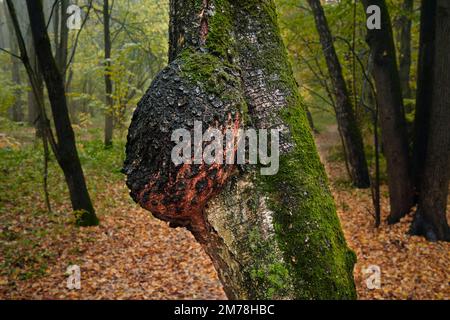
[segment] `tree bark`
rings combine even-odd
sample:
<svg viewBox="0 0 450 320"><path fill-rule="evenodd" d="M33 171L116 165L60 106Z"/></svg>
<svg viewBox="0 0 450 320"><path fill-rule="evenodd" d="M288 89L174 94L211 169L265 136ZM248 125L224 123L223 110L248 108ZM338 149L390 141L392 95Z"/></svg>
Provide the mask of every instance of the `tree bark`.
<svg viewBox="0 0 450 320"><path fill-rule="evenodd" d="M83 226L99 224L89 196L77 151L75 141L75 136L70 122L63 82L62 78L52 54L51 45L46 29L46 25L41 1L27 0L27 6L36 54L41 68L46 85L51 107L57 139L56 157L59 164L62 169L68 186L73 210L74 210L77 217L77 223Z"/></svg>
<svg viewBox="0 0 450 320"><path fill-rule="evenodd" d="M336 103L335 112L339 130L341 134L343 146L348 165L350 177L354 185L359 188L366 188L370 186L370 182L367 164L364 152L363 140L356 119L345 81L342 72L342 68L335 50L332 35L329 29L325 14L319 0L308 0L314 16L316 25L320 38L320 40L331 80L333 84Z"/></svg>
<svg viewBox="0 0 450 320"><path fill-rule="evenodd" d="M450 241L450 229L446 217L447 202L450 173L450 136L448 131L450 122L450 67L448 63L450 56L450 44L448 37L450 30L450 2L441 0L436 0L434 15L427 16L435 23L435 28L431 28L435 33L434 39L433 64L420 67L423 72L427 69L431 70L432 83L431 102L429 106L429 128L427 152L425 156L424 165L417 211L412 226L412 234L423 235L429 240L441 240Z"/></svg>
<svg viewBox="0 0 450 320"><path fill-rule="evenodd" d="M404 0L402 6L402 10L403 12L398 21L399 29L399 74L402 91L404 98L412 98L412 94L410 84L411 55L411 16L413 12L413 0Z"/></svg>
<svg viewBox="0 0 450 320"><path fill-rule="evenodd" d="M434 66L435 48L435 31L436 1L432 1L422 0L421 5L420 38L417 77L417 87L416 104L414 124L413 139L412 166L416 195L420 194L425 165L425 157L427 153L427 148L430 123L430 106L432 103L432 94L434 85L433 78L433 70L430 66Z"/></svg>
<svg viewBox="0 0 450 320"><path fill-rule="evenodd" d="M104 0L103 4L104 44L105 71L105 93L106 105L104 133L104 143L106 148L112 145L113 131L113 105L112 92L111 67L111 60L110 62L111 54L110 25L109 0Z"/></svg>
<svg viewBox="0 0 450 320"><path fill-rule="evenodd" d="M367 30L367 42L371 49L373 60L373 68L372 72L375 82L377 92L376 97L379 106L382 143L387 164L388 179L390 202L390 214L388 218L388 223L394 223L410 211L413 204L413 186L411 177L407 136L405 116L404 115L402 94L396 60L396 56L391 23L388 10L384 0L363 0L365 11L369 5L377 5L381 11L381 29Z"/></svg>
<svg viewBox="0 0 450 320"><path fill-rule="evenodd" d="M133 199L160 219L169 222L172 227L183 226L190 230L211 258L228 297L232 299L351 299L356 297L353 275L355 256L347 247L340 225L323 166L320 162L307 119L298 94L298 90L278 28L274 2L270 0L239 1L235 0L172 0L170 4L170 64L157 75L136 109L129 129L124 170ZM176 166L171 160L172 143L171 134L175 129L184 128L193 133L195 121L201 121L204 133L207 128L230 129L235 142L242 137L241 128L271 128L280 130L280 168L276 175L260 175L260 166L224 164L185 164ZM232 156L236 156L234 148L230 147Z"/></svg>

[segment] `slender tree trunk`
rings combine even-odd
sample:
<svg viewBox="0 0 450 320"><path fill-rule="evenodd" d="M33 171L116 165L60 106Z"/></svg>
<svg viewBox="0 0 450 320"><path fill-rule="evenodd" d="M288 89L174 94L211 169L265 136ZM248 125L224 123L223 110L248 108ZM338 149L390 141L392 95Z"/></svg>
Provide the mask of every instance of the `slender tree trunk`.
<svg viewBox="0 0 450 320"><path fill-rule="evenodd" d="M77 224L85 226L99 224L89 196L77 151L75 141L75 136L70 122L64 88L63 80L53 57L49 38L46 29L46 24L41 1L27 0L27 7L36 53L46 84L52 112L57 139L56 153L55 155L64 174L68 186L73 209L77 216Z"/></svg>
<svg viewBox="0 0 450 320"><path fill-rule="evenodd" d="M11 78L12 82L16 87L15 91L14 89L15 100L14 104L10 108L9 112L11 120L17 122L23 121L23 116L22 103L21 97L22 91L20 88L21 83L20 76L20 61L15 57L11 56ZM7 28L10 35L14 33L14 28L13 28L11 20L7 11L7 7L5 2L5 14L7 22ZM9 37L9 48L12 53L17 54L18 49L16 43L12 37Z"/></svg>
<svg viewBox="0 0 450 320"><path fill-rule="evenodd" d="M346 246L323 166L320 161L277 24L275 6L272 0L241 1L233 0L204 0L200 1L172 0L170 4L170 64L157 75L150 88L138 104L128 133L127 154L124 171L127 175L127 184L135 201L161 219L170 222L171 227L184 226L190 230L211 258L229 298L236 299L290 298L305 299L348 299L356 297L352 272L356 256ZM234 164L187 164L175 166L171 160L171 153L175 143L170 140L175 129L185 128L192 134L196 121L201 122L204 131L209 128L230 129L233 143L243 137L239 128L279 129L279 170L273 175L262 175L259 166L243 165L239 171ZM232 160L236 155L236 149L229 145Z"/></svg>
<svg viewBox="0 0 450 320"><path fill-rule="evenodd" d="M56 50L56 62L59 70L62 76L65 85L66 79L66 67L67 63L68 43L68 37L67 18L67 14L68 0L61 0L60 9L60 33L58 46Z"/></svg>
<svg viewBox="0 0 450 320"><path fill-rule="evenodd" d="M436 1L422 0L421 5L420 38L417 77L417 85L416 106L414 123L413 140L412 166L416 195L420 194L425 165L425 157L427 153L427 146L429 133L430 119L430 106L432 103L432 93L434 89L433 74L433 69L435 53L435 31Z"/></svg>
<svg viewBox="0 0 450 320"><path fill-rule="evenodd" d="M41 70L38 63L36 54L34 48L33 42L30 29L28 37L28 45L30 49L30 53L29 58L31 67L34 71L35 76L36 86L35 90L30 90L28 94L28 123L36 128L36 136L41 136L39 121L38 117L39 113L39 105L38 101L44 101L44 82ZM37 93L40 97L35 97ZM32 87L32 83L30 82L30 87Z"/></svg>
<svg viewBox="0 0 450 320"><path fill-rule="evenodd" d="M70 94L67 98L69 106L68 105L69 109L70 118L72 123L77 124L79 123L78 114L78 101L74 101L74 100L70 98ZM65 84L65 88L66 94L70 93L71 85L74 73L72 67L70 67L69 70L67 77L67 80ZM72 63L74 62L73 60Z"/></svg>
<svg viewBox="0 0 450 320"><path fill-rule="evenodd" d="M35 87L33 90L33 85L30 80L28 82L31 89L28 93L28 97L27 98L28 102L27 119L28 124L36 128L36 136L38 137L41 135L38 116L39 114L39 108L38 99L42 99L43 102L44 93L43 90L44 90L43 79L42 75L37 59L34 48L33 41L31 33L31 27L30 25L26 35L26 48L28 48L28 56L31 69L34 71L35 79ZM41 97L36 97L36 91L39 96Z"/></svg>
<svg viewBox="0 0 450 320"><path fill-rule="evenodd" d="M22 103L23 105L22 96L22 91L20 87L21 86L20 71L20 67L19 60L15 57L11 56L11 60L12 82L16 87L14 91L15 100L13 105L10 110L11 120L17 122L23 121L23 112ZM15 53L17 52L17 45L10 49Z"/></svg>
<svg viewBox="0 0 450 320"><path fill-rule="evenodd" d="M412 234L423 235L430 240L443 240L450 241L450 229L446 218L446 214L450 172L450 136L449 132L450 116L450 67L449 63L450 57L450 42L448 38L450 31L450 2L443 0L436 0L435 14L424 18L430 18L435 24L435 28L430 28L435 31L433 64L425 67L431 70L432 83L431 102L429 106L429 125L428 144L424 162L423 175L421 183L418 207L412 226Z"/></svg>
<svg viewBox="0 0 450 320"><path fill-rule="evenodd" d="M112 146L113 130L113 107L112 92L111 67L111 60L110 62L111 54L110 25L110 18L109 5L108 0L104 0L103 4L104 30L104 46L105 68L105 89L106 109L105 116L104 139L104 143L106 147Z"/></svg>
<svg viewBox="0 0 450 320"><path fill-rule="evenodd" d="M412 94L410 84L411 55L411 25L412 23L411 16L413 12L413 8L414 0L404 0L402 6L403 15L398 19L399 33L399 74L402 91L404 98L412 98Z"/></svg>
<svg viewBox="0 0 450 320"><path fill-rule="evenodd" d="M350 178L355 186L361 188L366 188L370 186L370 182L366 160L364 152L363 140L355 116L351 101L343 75L341 65L339 61L334 47L332 35L329 29L325 14L319 0L307 0L313 12L323 51L331 79L333 84L336 101L335 111L339 130L341 133L345 154L348 164Z"/></svg>
<svg viewBox="0 0 450 320"><path fill-rule="evenodd" d="M405 116L404 115L402 94L396 60L396 56L391 23L387 7L384 0L362 0L366 10L369 5L376 5L380 7L381 11L381 29L368 30L367 35L367 41L372 52L373 62L373 69L372 73L374 78L377 92L376 98L379 106L381 135L387 166L390 203L390 214L388 220L389 223L394 223L399 221L399 219L409 212L413 204L413 186L411 177Z"/></svg>
<svg viewBox="0 0 450 320"><path fill-rule="evenodd" d="M53 15L52 20L53 18L53 25L54 45L54 49L55 53L57 52L59 48L60 24L60 12L59 7L60 5L59 0L58 1L58 2L53 10Z"/></svg>

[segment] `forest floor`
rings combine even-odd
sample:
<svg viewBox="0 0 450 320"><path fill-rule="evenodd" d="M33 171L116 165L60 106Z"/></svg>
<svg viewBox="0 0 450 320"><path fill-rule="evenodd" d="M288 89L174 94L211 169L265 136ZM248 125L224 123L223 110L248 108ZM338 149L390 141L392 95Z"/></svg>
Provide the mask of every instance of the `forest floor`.
<svg viewBox="0 0 450 320"><path fill-rule="evenodd" d="M329 126L316 137L316 142L323 162L327 171L342 227L349 246L356 254L358 259L354 269L354 275L359 299L450 299L450 243L444 242L431 243L420 237L407 235L412 219L412 212L395 225L388 225L386 221L389 211L388 191L386 185L382 185L381 189L382 201L381 205L382 213L382 222L379 228L374 227L373 207L370 189L360 190L351 187L348 180L343 160L336 126ZM369 289L365 281L370 275L363 272L371 265L379 266L381 272L380 276L381 284L380 289ZM450 222L450 204L447 208L447 218Z"/></svg>
<svg viewBox="0 0 450 320"><path fill-rule="evenodd" d="M0 299L226 299L211 262L189 232L182 229L172 229L133 203L129 196L120 170L123 159L123 143L116 143L112 149L104 150L101 141L101 133L81 127L76 128L80 155L87 180L101 223L99 227L79 228L74 226L65 186L60 172L54 160L50 162L49 181L53 210L48 214L42 200L42 149L33 143L33 130L0 120ZM374 228L369 190L356 190L350 187L346 179L343 163L339 156L336 128L330 125L316 137L318 146L329 175L343 229L349 245L357 254L358 262L354 270L359 299L450 299L449 282L450 244L441 242L433 243L406 234L411 220L410 215L394 226L382 224L380 228ZM363 270L370 265L379 265L381 272L381 289L367 289ZM67 290L67 267L71 265L79 265L81 270L81 290ZM385 188L383 188L383 219L388 207Z"/></svg>

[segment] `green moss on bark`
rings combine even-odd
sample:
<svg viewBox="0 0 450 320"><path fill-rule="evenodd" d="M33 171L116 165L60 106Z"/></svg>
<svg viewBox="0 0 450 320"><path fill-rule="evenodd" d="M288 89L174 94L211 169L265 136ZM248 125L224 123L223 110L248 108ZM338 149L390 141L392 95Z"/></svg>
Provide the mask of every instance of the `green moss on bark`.
<svg viewBox="0 0 450 320"><path fill-rule="evenodd" d="M336 213L334 202L327 185L327 180L312 139L305 139L305 135L310 135L305 116L299 106L292 110L286 118L291 127L296 145L295 149L286 155L281 156L279 173L273 176L261 176L260 183L261 190L270 197L269 206L274 212L275 230L279 246L289 267L294 284L296 298L303 299L351 299L356 298L356 294L353 279L353 266L356 260L354 253L348 249Z"/></svg>
<svg viewBox="0 0 450 320"><path fill-rule="evenodd" d="M233 26L233 22L231 21L232 13L229 1L223 0L215 0L209 2L212 4L211 15L208 20L208 32L206 46L211 53L222 57L228 61L232 62L236 54L235 49L235 42L232 34Z"/></svg>
<svg viewBox="0 0 450 320"><path fill-rule="evenodd" d="M269 198L268 205L274 213L274 225L279 248L282 252L295 288L295 299L350 299L357 298L353 278L353 267L356 260L355 255L346 245L332 196L329 189L325 171L320 161L301 101L285 48L280 36L276 18L276 12L273 1L258 1L254 0L239 4L241 9L254 18L265 29L257 34L257 43L265 44L263 48L252 43L241 43L240 52L249 51L254 57L252 61L253 67L262 69L267 76L268 89L275 88L286 94L286 105L272 116L280 117L289 128L294 147L288 152L281 155L279 172L273 176L260 176L259 188Z"/></svg>
<svg viewBox="0 0 450 320"><path fill-rule="evenodd" d="M191 81L205 92L218 96L223 103L233 103L245 121L248 121L248 110L247 105L242 95L241 81L239 77L239 69L221 58L215 55L190 48L186 48L177 56L177 61L180 65L182 75Z"/></svg>
<svg viewBox="0 0 450 320"><path fill-rule="evenodd" d="M290 297L293 298L292 294L293 288L289 272L288 266L280 259L276 242L271 239L264 239L261 235L259 229L255 227L250 232L248 242L253 257L258 257L253 262L249 270L244 271L248 272L251 286L257 288L249 291L257 293L253 298L260 299L277 299Z"/></svg>
<svg viewBox="0 0 450 320"><path fill-rule="evenodd" d="M242 84L251 85L253 80L245 79L245 72L262 71L264 85L257 90L263 98L283 97L282 107L271 105L266 109L268 116L263 121L272 125L280 120L288 127L293 148L281 155L279 171L275 176L257 176L255 183L258 193L266 199L268 208L273 212L273 224L275 241L262 237L257 225L249 234L248 241L251 258L256 262L242 271L249 280L248 296L258 298L337 299L354 299L356 294L353 278L353 267L356 259L354 253L347 247L329 188L324 168L320 161L283 42L278 29L275 6L272 0L209 0L208 33L204 46L184 49L177 57L183 74L207 92L220 96L223 101L232 100L235 92L243 93ZM238 103L241 112L247 115L247 106L252 98L247 96L247 102ZM236 90L224 91L224 83L231 83ZM196 10L202 6L204 1L196 0ZM242 31L243 26L247 26L248 30Z"/></svg>

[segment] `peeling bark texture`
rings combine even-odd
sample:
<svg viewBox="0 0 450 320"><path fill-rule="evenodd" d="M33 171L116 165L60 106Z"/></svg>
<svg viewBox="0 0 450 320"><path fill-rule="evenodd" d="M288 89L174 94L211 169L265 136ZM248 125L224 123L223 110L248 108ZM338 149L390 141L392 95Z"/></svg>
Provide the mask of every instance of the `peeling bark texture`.
<svg viewBox="0 0 450 320"><path fill-rule="evenodd" d="M363 141L354 112L339 60L334 47L333 38L328 26L327 20L323 9L319 0L307 0L310 6L314 15L317 30L319 34L323 52L326 60L328 70L334 89L334 93L336 100L335 112L339 131L342 137L342 142L346 160L349 164L348 169L350 177L354 185L359 188L368 188L370 185L370 179L364 151Z"/></svg>
<svg viewBox="0 0 450 320"><path fill-rule="evenodd" d="M171 0L170 5L170 64L158 74L136 109L129 129L124 170L133 199L157 217L170 223L172 227L185 226L191 231L211 258L228 297L232 299L351 299L356 297L353 278L354 254L347 246L339 222L324 170L318 155L277 24L275 6L272 0ZM175 143L170 140L174 129L185 128L193 132L194 121L202 121L203 132L209 128L232 129L234 142L241 138L239 128L278 128L280 132L280 168L278 174L271 176L260 175L258 166L242 165L174 165L170 157Z"/></svg>
<svg viewBox="0 0 450 320"><path fill-rule="evenodd" d="M397 64L391 22L385 0L362 0L366 12L369 5L377 5L381 11L381 29L367 30L367 41L372 52L373 62L373 69L372 73L374 78L377 92L376 97L380 113L380 124L382 141L387 164L388 180L390 203L390 214L388 218L388 223L396 223L409 212L414 202L413 186L410 169L409 155L405 116L403 106L403 101Z"/></svg>
<svg viewBox="0 0 450 320"><path fill-rule="evenodd" d="M432 19L436 22L435 35L435 47L433 61L433 65L427 65L431 70L433 86L431 94L431 103L428 107L430 117L427 152L424 163L424 174L421 180L421 184L418 207L412 226L412 233L418 235L424 235L427 239L432 241L441 240L450 241L450 229L446 217L447 199L450 175L450 136L448 132L450 121L450 68L448 62L450 58L450 43L447 38L450 31L450 3L445 0L438 0L435 9L435 13Z"/></svg>

